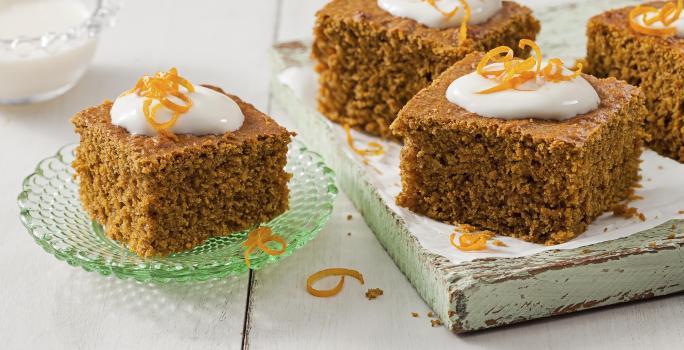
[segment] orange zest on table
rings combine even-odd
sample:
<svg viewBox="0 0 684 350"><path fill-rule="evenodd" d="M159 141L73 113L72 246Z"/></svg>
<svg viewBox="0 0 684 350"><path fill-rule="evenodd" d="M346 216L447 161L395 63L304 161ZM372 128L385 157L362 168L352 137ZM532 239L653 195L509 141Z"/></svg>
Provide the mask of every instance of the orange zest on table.
<svg viewBox="0 0 684 350"><path fill-rule="evenodd" d="M381 144L372 141L368 143L368 149L360 149L355 146L355 142L352 135L350 125L343 125L346 134L347 142L349 146L354 152L363 157L370 156L378 156L384 154L384 148Z"/></svg>
<svg viewBox="0 0 684 350"><path fill-rule="evenodd" d="M248 234L247 239L243 244L246 249L244 252L245 263L248 269L251 265L249 256L255 249L259 248L267 254L273 256L281 255L286 251L287 243L283 238L277 235L274 235L271 228L262 226L253 230ZM269 248L265 243L274 242L279 243L281 248L276 250Z"/></svg>
<svg viewBox="0 0 684 350"><path fill-rule="evenodd" d="M318 297L331 297L338 294L343 288L346 276L352 277L356 279L363 285L364 281L362 274L356 270L341 268L331 268L329 269L325 269L317 272L308 277L307 282L307 290L309 294ZM314 283L324 278L334 276L339 276L340 278L336 286L328 290L320 290L313 287Z"/></svg>
<svg viewBox="0 0 684 350"><path fill-rule="evenodd" d="M134 88L121 95L134 93L142 97L146 97L143 103L143 112L147 122L160 134L165 136L176 137L170 130L176 123L182 114L186 113L191 109L193 104L191 100L185 93L181 92L181 87L185 89L187 93L191 93L195 91L194 86L185 79L179 76L176 68L172 68L167 72L159 72L153 76L144 76L138 80ZM158 122L156 118L157 113L163 107L172 112L171 118L164 122ZM154 100L158 103L153 105Z"/></svg>
<svg viewBox="0 0 684 350"><path fill-rule="evenodd" d="M460 3L464 10L464 17L460 26L459 35L459 43L463 44L467 38L467 25L471 17L471 8L466 0L459 0ZM447 12L441 9L437 4L437 0L422 0L425 1L443 15L447 20L451 18L457 14L461 7L456 7L452 10Z"/></svg>
<svg viewBox="0 0 684 350"><path fill-rule="evenodd" d="M669 2L660 8L649 6L637 6L629 12L629 23L631 28L637 32L643 34L667 37L672 36L676 34L676 28L669 26L679 19L684 8L684 0L677 0L677 3L673 2ZM651 26L659 22L662 24L664 28L656 28Z"/></svg>
<svg viewBox="0 0 684 350"><path fill-rule="evenodd" d="M488 94L512 89L518 91L520 86L530 81L559 82L572 80L580 76L583 67L579 62L577 68L572 74L564 75L564 64L562 60L558 58L554 58L550 59L546 66L542 67L542 53L540 48L534 41L527 39L522 39L519 43L519 48L524 49L528 47L532 49L535 55L525 59L518 58L514 57L514 51L510 47L502 46L493 49L486 53L477 66L476 72L486 78L498 82L498 85L478 92L480 94ZM500 68L492 69L489 64L500 64Z"/></svg>
<svg viewBox="0 0 684 350"><path fill-rule="evenodd" d="M462 233L459 237L459 241L458 245L455 241L456 232L450 235L450 241L451 245L462 251L481 251L487 249L487 241L494 236L490 233Z"/></svg>

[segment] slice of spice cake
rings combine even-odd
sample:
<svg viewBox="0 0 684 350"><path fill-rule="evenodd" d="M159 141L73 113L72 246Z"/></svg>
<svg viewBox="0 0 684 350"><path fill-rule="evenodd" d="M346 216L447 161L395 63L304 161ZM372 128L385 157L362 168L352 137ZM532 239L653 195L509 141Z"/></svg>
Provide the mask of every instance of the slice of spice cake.
<svg viewBox="0 0 684 350"><path fill-rule="evenodd" d="M104 225L108 236L127 245L140 256L163 255L193 248L213 236L222 236L266 222L288 209L288 181L291 175L284 171L287 149L292 134L250 104L215 87L191 85L172 71L141 79L135 89L121 95L113 104L109 102L81 111L71 119L81 139L73 165L80 180L80 196L85 209L93 219Z"/></svg>
<svg viewBox="0 0 684 350"><path fill-rule="evenodd" d="M651 113L647 117L645 127L651 138L647 145L662 155L684 162L684 17L681 16L683 4L680 0L676 2L655 2L643 6L622 8L605 12L590 19L587 32L588 40L587 60L591 73L600 77L612 76L640 87L644 94L646 105Z"/></svg>
<svg viewBox="0 0 684 350"><path fill-rule="evenodd" d="M554 244L567 241L583 232L590 222L617 203L627 198L638 179L639 159L642 147L642 121L646 111L638 88L612 78L602 80L589 76L567 70L558 58L541 63L541 51L529 41L522 44L534 46L538 57L525 60L513 58L513 49L501 48L487 54L473 53L450 68L405 106L391 127L404 141L400 163L403 188L397 199L398 204L442 222L468 224L532 242Z"/></svg>
<svg viewBox="0 0 684 350"><path fill-rule="evenodd" d="M333 0L317 13L312 54L317 63L317 70L320 74L319 81L318 108L329 120L375 135L391 137L389 126L406 102L447 68L471 52L488 50L500 45L514 46L521 38L534 38L541 28L529 9L514 2L497 0L466 0L418 1L394 0ZM515 49L519 53L527 51Z"/></svg>

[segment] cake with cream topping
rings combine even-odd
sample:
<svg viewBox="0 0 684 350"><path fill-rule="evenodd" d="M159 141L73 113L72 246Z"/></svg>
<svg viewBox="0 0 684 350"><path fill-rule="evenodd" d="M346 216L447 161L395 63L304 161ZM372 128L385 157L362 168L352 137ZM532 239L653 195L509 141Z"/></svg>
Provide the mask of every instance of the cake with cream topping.
<svg viewBox="0 0 684 350"><path fill-rule="evenodd" d="M288 145L292 134L250 104L215 87L192 85L172 71L142 78L134 89L124 93L113 102L105 101L102 105L86 109L71 118L80 139L73 165L80 182L80 195L83 206L93 219L104 225L108 236L127 245L129 249L142 256L163 255L190 249L202 243L210 237L226 235L268 221L288 209L288 182L290 175L284 170Z"/></svg>
<svg viewBox="0 0 684 350"><path fill-rule="evenodd" d="M389 126L405 103L447 68L471 52L488 50L500 45L514 46L522 38L534 38L541 27L529 9L511 1L487 0L333 0L317 13L312 54L317 63L320 87L317 99L319 111L332 121L375 135L391 137ZM519 54L527 51L516 49Z"/></svg>
<svg viewBox="0 0 684 350"><path fill-rule="evenodd" d="M404 140L400 163L403 188L397 199L398 204L415 212L443 222L467 224L536 243L555 244L567 241L583 232L594 219L628 197L638 178L639 162L642 146L642 122L646 111L638 88L612 78L601 80L563 67L563 62L557 59L542 61L540 51L532 41L522 41L520 46L532 46L537 53L528 59L516 59L511 48L501 47L486 54L474 53L452 66L428 87L416 95L401 111L390 128Z"/></svg>
<svg viewBox="0 0 684 350"><path fill-rule="evenodd" d="M650 135L647 145L662 155L684 162L684 81L684 17L682 13L684 2L680 0L667 2L655 2L635 7L629 7L608 11L590 19L587 32L588 40L587 59L591 73L600 77L612 76L640 87L645 95L646 106L651 113L647 116L645 128Z"/></svg>

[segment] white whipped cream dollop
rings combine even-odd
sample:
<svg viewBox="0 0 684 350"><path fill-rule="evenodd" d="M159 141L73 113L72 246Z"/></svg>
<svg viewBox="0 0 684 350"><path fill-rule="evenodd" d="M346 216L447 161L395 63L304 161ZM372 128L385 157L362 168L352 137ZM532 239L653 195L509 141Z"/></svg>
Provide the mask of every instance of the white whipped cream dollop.
<svg viewBox="0 0 684 350"><path fill-rule="evenodd" d="M436 5L441 10L447 14L457 7L459 8L455 15L449 18L436 9L425 0L378 0L378 6L394 16L412 19L422 24L432 28L444 28L457 27L462 23L465 13L461 4L458 0L436 0ZM502 0L466 0L471 10L471 17L468 24L477 24L485 22L499 11L502 7Z"/></svg>
<svg viewBox="0 0 684 350"><path fill-rule="evenodd" d="M188 112L181 114L174 126L169 130L175 134L191 134L199 136L211 134L218 135L240 129L244 121L244 116L238 104L231 98L219 92L199 85L195 85L195 91L186 93L192 102L192 106ZM114 102L110 112L112 124L125 128L129 133L137 135L156 136L157 132L146 120L143 110L143 103L147 99L132 92L118 97ZM172 112L164 107L158 109L155 120L160 123L169 120L172 116ZM150 108L159 103L154 100Z"/></svg>
<svg viewBox="0 0 684 350"><path fill-rule="evenodd" d="M553 82L539 80L526 83L516 89L511 89L485 94L479 94L478 92L497 86L498 82L484 77L476 72L472 72L453 81L448 88L446 94L446 99L470 112L483 117L506 119L533 119L565 120L597 109L600 103L600 99L595 89L581 76L569 81ZM500 69L502 64L491 64L484 69L489 71ZM564 72L567 76L573 72L564 68Z"/></svg>
<svg viewBox="0 0 684 350"><path fill-rule="evenodd" d="M645 27L656 29L675 28L676 31L674 35L680 38L684 38L684 14L668 26L664 25L663 23L659 21L649 25L645 24L644 16L639 16L635 18L636 22ZM646 16L650 19L654 16L658 16L658 14L649 14Z"/></svg>

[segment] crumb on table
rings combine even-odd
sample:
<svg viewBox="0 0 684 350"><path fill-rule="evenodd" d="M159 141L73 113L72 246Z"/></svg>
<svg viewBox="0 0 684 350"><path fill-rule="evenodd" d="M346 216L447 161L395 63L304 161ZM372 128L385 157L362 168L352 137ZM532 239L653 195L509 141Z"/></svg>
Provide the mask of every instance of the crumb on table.
<svg viewBox="0 0 684 350"><path fill-rule="evenodd" d="M347 215L347 220L352 220L353 216L350 214Z"/></svg>
<svg viewBox="0 0 684 350"><path fill-rule="evenodd" d="M434 317L434 316L433 312L428 312L427 315L427 317Z"/></svg>
<svg viewBox="0 0 684 350"><path fill-rule="evenodd" d="M418 318L419 316L420 315L416 312L411 312L411 316L415 318Z"/></svg>
<svg viewBox="0 0 684 350"><path fill-rule="evenodd" d="M433 327L437 327L443 325L442 321L438 319L432 319L434 320L430 320L432 328Z"/></svg>
<svg viewBox="0 0 684 350"><path fill-rule="evenodd" d="M365 294L369 301L370 300L376 299L378 297L384 294L384 292L382 289L378 288L370 288Z"/></svg>

